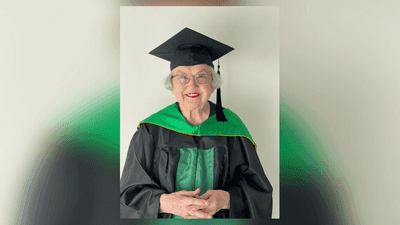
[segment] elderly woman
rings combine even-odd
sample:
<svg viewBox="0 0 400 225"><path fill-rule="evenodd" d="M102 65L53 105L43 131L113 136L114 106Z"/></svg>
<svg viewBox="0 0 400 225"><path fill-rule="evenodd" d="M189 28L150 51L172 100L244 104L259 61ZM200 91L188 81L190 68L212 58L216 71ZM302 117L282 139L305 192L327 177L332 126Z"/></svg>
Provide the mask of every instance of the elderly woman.
<svg viewBox="0 0 400 225"><path fill-rule="evenodd" d="M131 141L121 180L120 198L121 218L145 219L164 218L271 218L272 210L272 188L263 170L256 152L256 146L248 131L238 116L228 109L222 107L218 99L217 105L207 100L220 85L219 75L214 70L213 61L230 52L232 48L192 30L186 28L149 53L171 62L171 72L166 81L167 88L176 96L177 102L157 112L141 122Z"/></svg>

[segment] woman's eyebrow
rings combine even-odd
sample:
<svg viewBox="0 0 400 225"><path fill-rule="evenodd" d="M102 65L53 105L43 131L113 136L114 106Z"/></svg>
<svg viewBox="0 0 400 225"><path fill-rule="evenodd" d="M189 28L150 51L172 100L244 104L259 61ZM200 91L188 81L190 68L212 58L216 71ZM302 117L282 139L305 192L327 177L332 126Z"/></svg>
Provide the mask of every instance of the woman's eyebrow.
<svg viewBox="0 0 400 225"><path fill-rule="evenodd" d="M180 74L178 75L184 74L182 75L186 75L188 74L184 72L179 70L180 71L176 71L175 75L177 75ZM205 69L203 69L193 74L199 74L200 73L207 72L207 70Z"/></svg>
<svg viewBox="0 0 400 225"><path fill-rule="evenodd" d="M178 71L174 74L182 74L186 75L186 73L181 71Z"/></svg>
<svg viewBox="0 0 400 225"><path fill-rule="evenodd" d="M198 72L194 74L197 74L204 72L207 72L206 69L203 69Z"/></svg>

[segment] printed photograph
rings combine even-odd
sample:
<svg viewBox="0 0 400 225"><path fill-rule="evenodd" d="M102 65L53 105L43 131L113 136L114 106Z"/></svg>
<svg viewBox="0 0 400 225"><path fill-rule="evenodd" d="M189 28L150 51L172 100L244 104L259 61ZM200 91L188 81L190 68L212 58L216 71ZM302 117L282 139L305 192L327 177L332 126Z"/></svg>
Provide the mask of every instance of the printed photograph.
<svg viewBox="0 0 400 225"><path fill-rule="evenodd" d="M124 219L155 219L159 218L194 219L228 218L233 219L262 219L279 218L279 23L278 7L162 7L121 7L121 86L120 217Z"/></svg>

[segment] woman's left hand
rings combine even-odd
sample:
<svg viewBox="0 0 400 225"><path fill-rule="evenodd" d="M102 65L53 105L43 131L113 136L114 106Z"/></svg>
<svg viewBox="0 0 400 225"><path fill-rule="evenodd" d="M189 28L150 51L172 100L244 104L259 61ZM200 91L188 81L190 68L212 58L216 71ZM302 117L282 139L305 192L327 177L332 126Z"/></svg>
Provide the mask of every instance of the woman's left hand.
<svg viewBox="0 0 400 225"><path fill-rule="evenodd" d="M207 199L209 203L207 207L202 210L212 215L213 215L217 212L222 209L229 209L230 207L229 201L230 199L229 192L227 192L223 190L208 190L207 192L202 195L197 197L197 198L202 199Z"/></svg>

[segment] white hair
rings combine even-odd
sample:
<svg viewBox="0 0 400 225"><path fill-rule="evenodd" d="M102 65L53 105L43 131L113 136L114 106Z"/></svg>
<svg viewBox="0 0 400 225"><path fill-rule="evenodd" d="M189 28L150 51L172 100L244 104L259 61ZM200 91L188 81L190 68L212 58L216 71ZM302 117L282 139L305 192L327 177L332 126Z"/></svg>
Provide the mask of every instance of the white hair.
<svg viewBox="0 0 400 225"><path fill-rule="evenodd" d="M210 67L210 68L212 72L213 81L212 84L215 90L216 89L222 86L222 80L221 78L215 70ZM167 90L171 90L173 89L172 84L172 79L173 73L172 71L167 75L169 76L165 77L164 82L163 81L164 86Z"/></svg>

